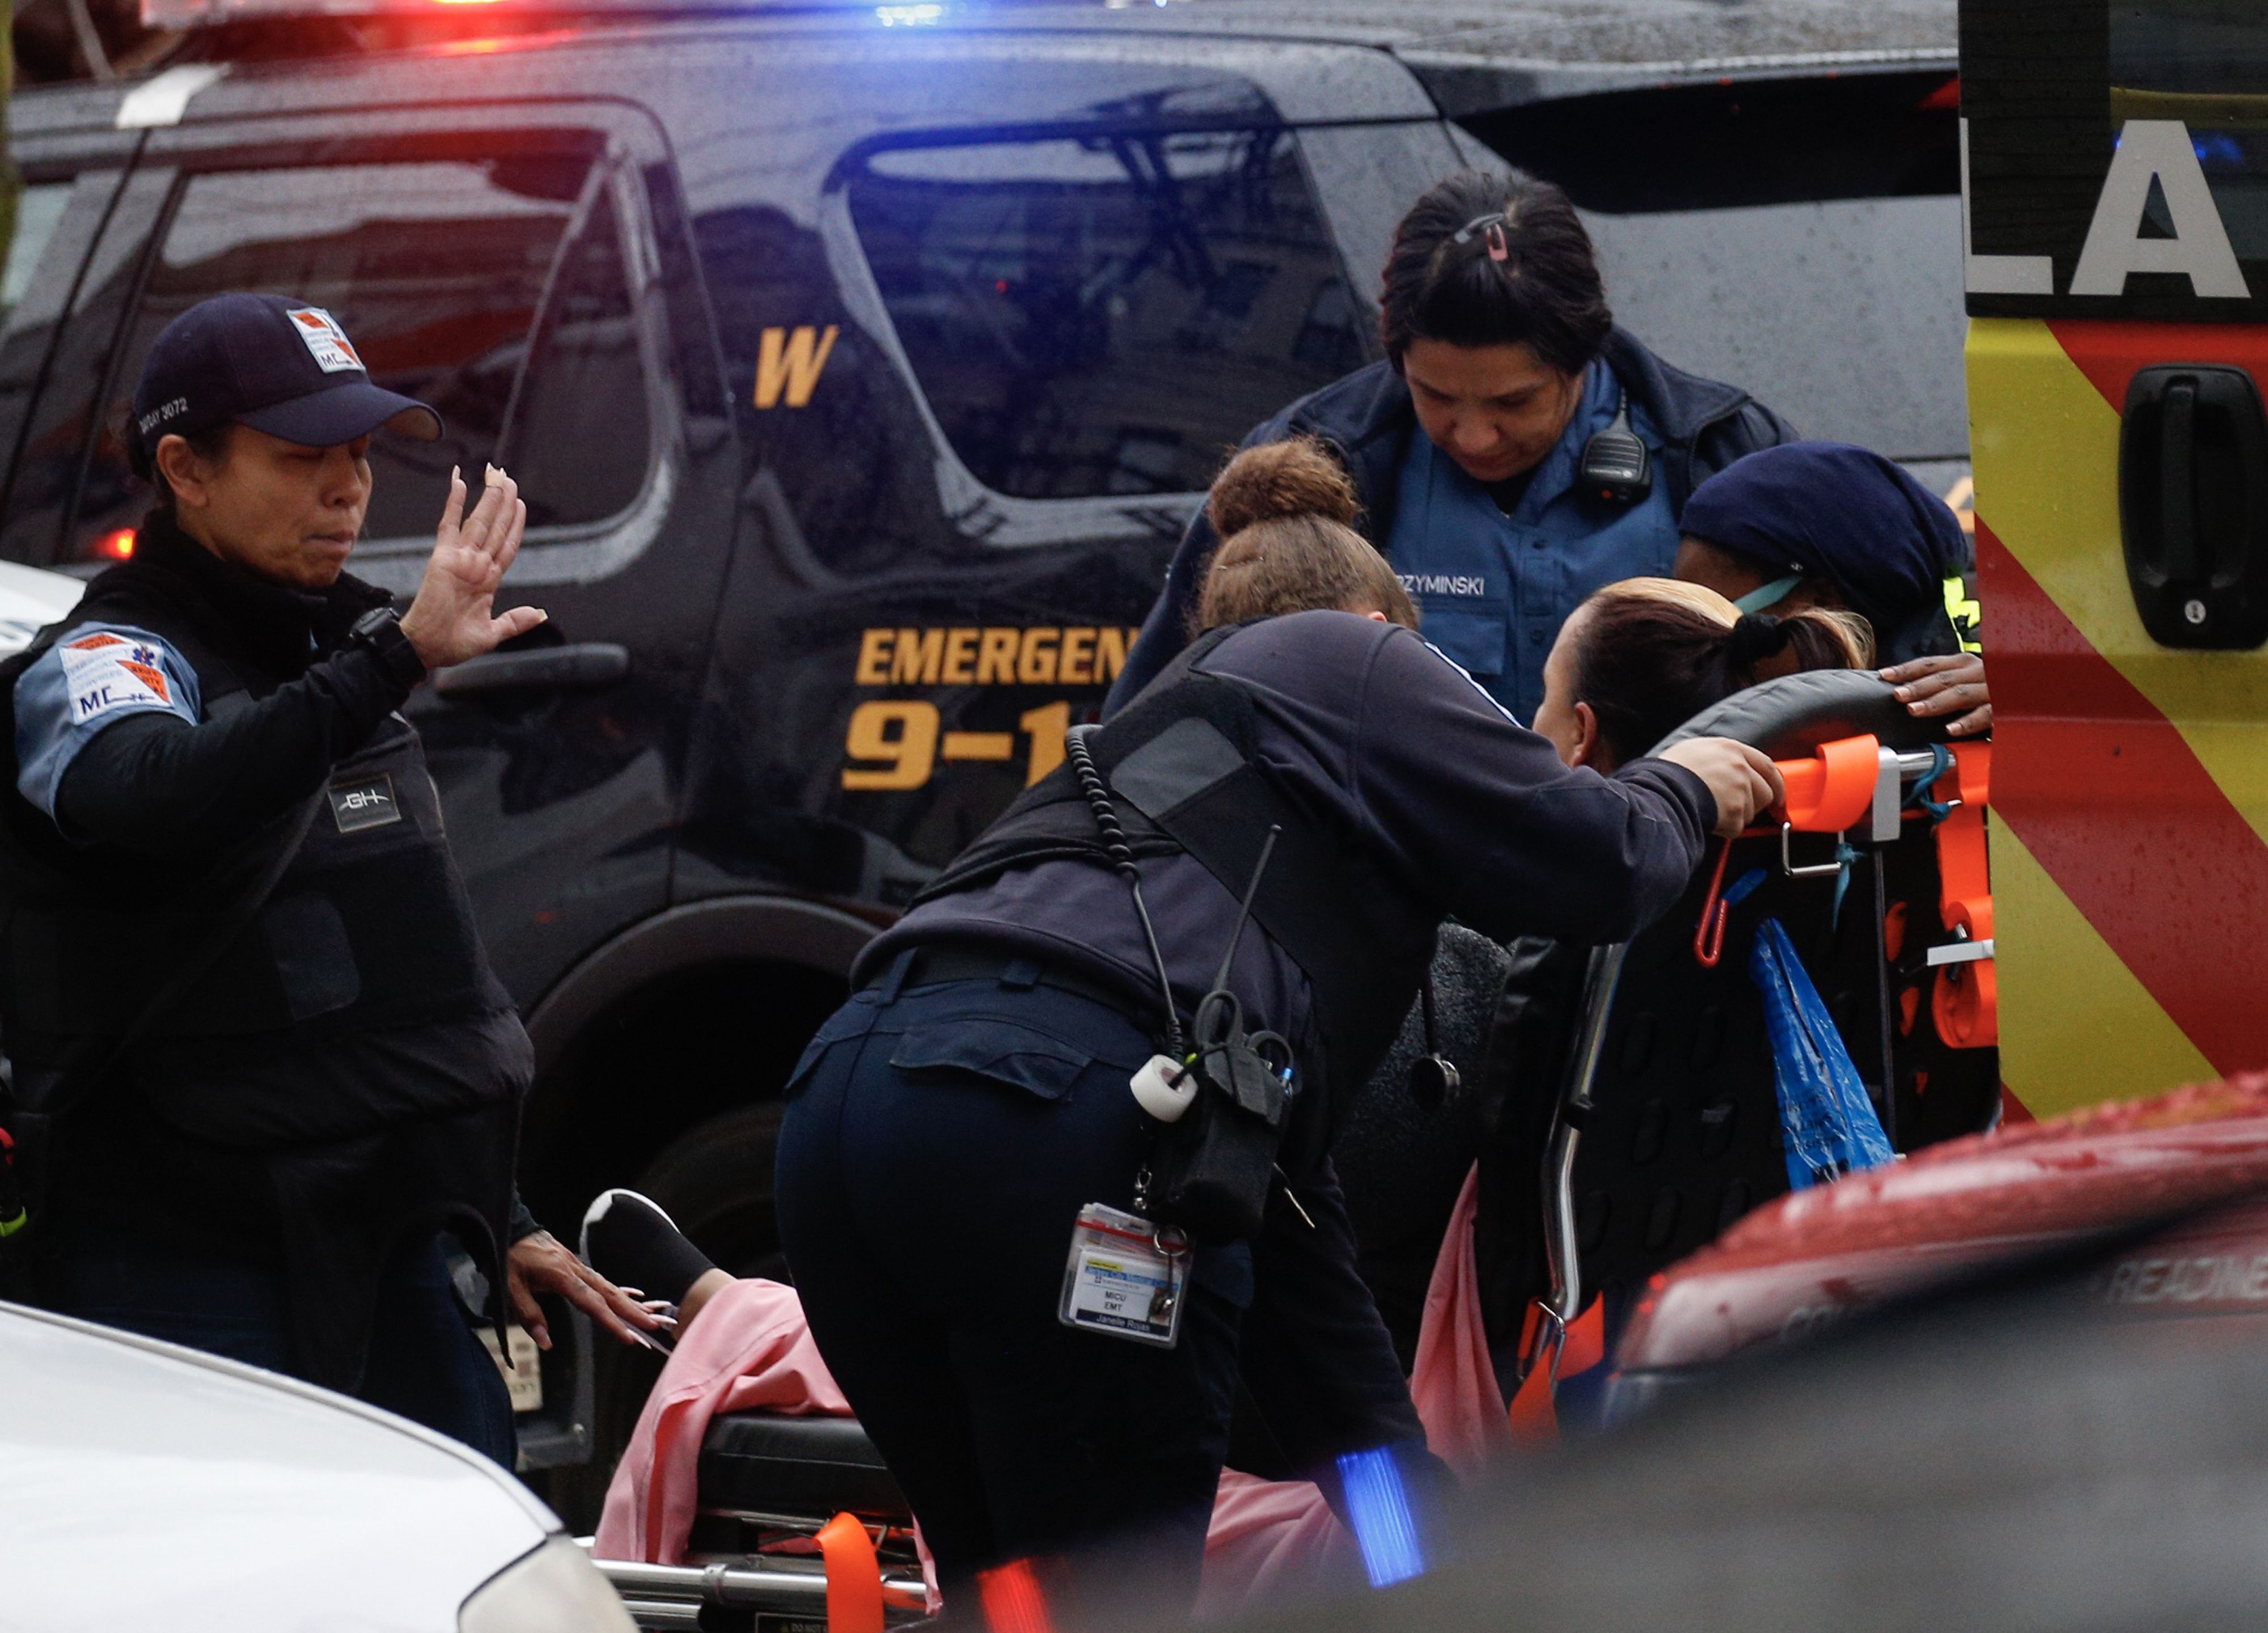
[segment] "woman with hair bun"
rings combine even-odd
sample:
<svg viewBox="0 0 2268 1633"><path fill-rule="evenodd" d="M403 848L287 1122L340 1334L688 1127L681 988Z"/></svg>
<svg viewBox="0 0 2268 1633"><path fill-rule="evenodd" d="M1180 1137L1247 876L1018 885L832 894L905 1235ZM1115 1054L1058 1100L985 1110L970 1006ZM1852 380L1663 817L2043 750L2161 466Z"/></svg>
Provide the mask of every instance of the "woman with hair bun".
<svg viewBox="0 0 2268 1633"><path fill-rule="evenodd" d="M1233 1404L1250 1473L1316 1477L1333 1493L1344 1457L1425 1511L1432 1466L1392 1345L1357 1269L1354 1239L1327 1153L1342 1110L1400 1030L1449 915L1488 936L1622 940L1679 898L1711 833L1739 832L1780 792L1768 758L1725 739L1701 739L1611 772L1568 765L1414 632L1416 612L1392 571L1358 532L1346 474L1322 447L1296 440L1246 450L1216 482L1210 513L1224 537L1195 601L1200 631L1152 684L1102 726L1074 731L1067 759L947 867L858 960L852 998L821 1029L789 1080L776 1190L783 1242L819 1350L915 1509L955 1612L978 1597L977 1573L1020 1558L1060 1559L1104 1546L1140 1561L1145 1613L1171 1617L1192 1602ZM1074 1619L1123 1608L1042 1567ZM1082 1218L1116 1222L1108 1252L1074 1234Z"/></svg>
<svg viewBox="0 0 2268 1633"><path fill-rule="evenodd" d="M1609 771L1640 756L1703 710L1764 680L1802 670L1867 667L1873 661L1870 629L1863 620L1845 611L1807 607L1786 616L1742 613L1722 595L1700 585L1670 578L1646 577L1623 581L1594 593L1564 625L1545 666L1545 695L1534 728L1554 744L1565 763Z"/></svg>
<svg viewBox="0 0 2268 1633"><path fill-rule="evenodd" d="M1399 577L1351 526L1360 510L1351 481L1325 449L1311 439L1299 438L1247 451L1230 462L1207 500L1207 514L1225 541L1209 562L1202 590L1192 610L1189 638L1221 626L1307 610L1348 610L1416 630L1418 615Z"/></svg>

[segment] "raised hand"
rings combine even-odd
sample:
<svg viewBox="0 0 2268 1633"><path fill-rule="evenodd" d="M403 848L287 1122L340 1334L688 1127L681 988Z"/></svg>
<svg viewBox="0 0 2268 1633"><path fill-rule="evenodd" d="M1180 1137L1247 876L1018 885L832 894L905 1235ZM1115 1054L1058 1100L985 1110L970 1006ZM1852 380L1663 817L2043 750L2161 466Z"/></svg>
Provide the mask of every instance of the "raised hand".
<svg viewBox="0 0 2268 1633"><path fill-rule="evenodd" d="M492 616L492 600L519 547L526 526L526 506L519 497L516 482L491 466L485 470L483 495L468 517L464 512L468 491L460 472L453 467L449 494L437 533L436 546L412 604L401 621L401 629L429 670L449 666L490 651L502 642L536 628L547 616L541 610L522 606Z"/></svg>

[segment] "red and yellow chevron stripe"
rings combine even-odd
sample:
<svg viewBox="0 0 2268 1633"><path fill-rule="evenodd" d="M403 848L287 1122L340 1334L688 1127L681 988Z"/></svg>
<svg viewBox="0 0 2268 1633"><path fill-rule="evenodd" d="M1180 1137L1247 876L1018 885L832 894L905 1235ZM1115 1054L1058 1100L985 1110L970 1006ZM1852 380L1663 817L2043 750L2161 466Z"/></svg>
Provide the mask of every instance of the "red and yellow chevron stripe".
<svg viewBox="0 0 2268 1633"><path fill-rule="evenodd" d="M2135 369L2163 362L2231 363L2268 378L2268 327L1977 319L1967 348L1985 640L1995 706L1993 872L2003 1078L2014 1095L2037 1114L2155 1092L2185 1081L2268 1065L2268 982L2261 975L2268 927L2268 653L2172 651L2150 641L2130 599L2121 549L2117 488L2119 409Z"/></svg>

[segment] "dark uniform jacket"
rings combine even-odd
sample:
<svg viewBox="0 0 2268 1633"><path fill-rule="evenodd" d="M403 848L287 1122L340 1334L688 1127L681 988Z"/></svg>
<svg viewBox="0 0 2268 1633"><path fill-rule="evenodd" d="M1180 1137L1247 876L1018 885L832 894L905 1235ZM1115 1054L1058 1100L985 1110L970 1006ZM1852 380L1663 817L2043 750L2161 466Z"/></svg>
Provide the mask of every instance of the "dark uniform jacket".
<svg viewBox="0 0 2268 1633"><path fill-rule="evenodd" d="M261 910L107 1079L74 1085L56 1128L50 1188L57 1239L156 1239L280 1267L288 1274L301 1368L315 1380L350 1388L362 1369L377 1272L394 1241L446 1225L495 1270L512 1217L511 1176L519 1104L533 1070L530 1044L481 947L416 732L397 712L412 684L343 635L387 593L346 576L320 595L298 592L210 555L158 511L144 523L132 560L98 577L70 616L5 667L6 842L0 850L8 931L0 944L0 1023L27 1103L96 1040L122 1031L179 960L189 960L270 857L295 849Z"/></svg>
<svg viewBox="0 0 2268 1633"><path fill-rule="evenodd" d="M1715 819L1714 802L1697 776L1665 761L1640 761L1609 776L1564 767L1548 741L1519 725L1466 676L1410 631L1347 614L1309 611L1244 627L1194 659L1194 672L1241 682L1256 705L1255 761L1278 788L1358 837L1396 887L1413 893L1434 918L1452 915L1494 940L1535 933L1600 943L1624 939L1669 906L1685 887ZM1263 1475L1292 1474L1345 1451L1417 1433L1401 1369L1356 1267L1354 1244L1327 1151L1336 1119L1310 982L1301 967L1256 923L1246 931L1229 978L1249 1027L1271 1029L1289 1039L1302 1064L1280 1162L1308 1218L1274 1198L1250 1255L1255 1281L1240 1363L1280 1457L1239 1446L1234 1465ZM872 981L902 948L950 942L992 945L1124 992L1130 1015L1152 1014L1156 982L1124 879L1086 860L1046 860L918 904L861 955L859 978ZM1189 854L1142 858L1143 889L1179 1003L1186 1014L1210 986L1238 914L1238 897ZM1346 881L1319 877L1295 883L1326 897Z"/></svg>
<svg viewBox="0 0 2268 1633"><path fill-rule="evenodd" d="M1666 364L1626 330L1612 329L1601 355L1635 406L1660 431L1663 440L1657 478L1667 489L1673 513L1681 513L1686 498L1698 482L1750 452L1795 438L1786 421L1737 387L1691 375ZM1269 444L1303 435L1316 437L1333 451L1351 474L1364 511L1357 526L1377 548L1390 555L1385 533L1395 513L1396 485L1410 437L1418 428L1408 386L1390 363L1380 360L1300 400L1250 433L1243 446ZM1104 714L1113 714L1152 679L1183 645L1206 565L1219 541L1202 508L1189 526L1169 567L1166 585L1107 700Z"/></svg>

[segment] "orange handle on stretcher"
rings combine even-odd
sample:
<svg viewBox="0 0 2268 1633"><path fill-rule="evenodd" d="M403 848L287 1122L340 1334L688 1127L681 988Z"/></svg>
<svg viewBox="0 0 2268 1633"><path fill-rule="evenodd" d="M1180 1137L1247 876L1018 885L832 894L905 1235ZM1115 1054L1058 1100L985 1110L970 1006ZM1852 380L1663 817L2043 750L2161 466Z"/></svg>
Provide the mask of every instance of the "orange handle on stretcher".
<svg viewBox="0 0 2268 1633"><path fill-rule="evenodd" d="M1960 803L1936 828L1940 891L1940 918L1948 928L1964 931L1971 941L1992 941L1995 934L1984 817L1990 796L1991 746L1982 742L1955 746L1955 789ZM1934 982L1931 1003L1933 1018L1941 1041L1954 1048L1997 1047L1997 975L1993 959L1940 967Z"/></svg>
<svg viewBox="0 0 2268 1633"><path fill-rule="evenodd" d="M831 1633L882 1633L885 1621L881 1574L873 1542L857 1516L845 1512L836 1514L817 1534L825 1570L828 1627Z"/></svg>
<svg viewBox="0 0 2268 1633"><path fill-rule="evenodd" d="M1820 746L1809 759L1775 761L1786 788L1782 808L1785 820L1798 832L1840 833L1866 818L1871 808L1879 768L1879 743L1871 734L1834 740Z"/></svg>

